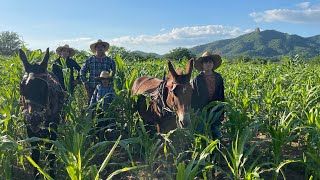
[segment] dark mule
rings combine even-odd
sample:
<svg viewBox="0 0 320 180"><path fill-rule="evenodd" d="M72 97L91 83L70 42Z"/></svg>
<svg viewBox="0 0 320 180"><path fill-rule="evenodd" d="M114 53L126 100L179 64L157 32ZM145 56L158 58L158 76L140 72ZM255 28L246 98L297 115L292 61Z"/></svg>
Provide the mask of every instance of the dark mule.
<svg viewBox="0 0 320 180"><path fill-rule="evenodd" d="M57 126L61 118L61 112L63 104L64 98L64 93L60 85L53 75L49 74L47 71L48 62L49 58L49 49L47 49L43 61L39 64L31 64L29 63L25 54L22 50L19 50L19 56L23 63L26 73L22 80L20 84L20 91L22 108L24 116L24 120L27 128L28 137L48 138L52 140L56 140L56 134ZM39 142L31 142L32 150L32 158L38 165L39 163L40 154L39 147ZM50 162L50 176L54 178L54 167L55 155L50 153L48 159ZM38 180L39 176L36 168L34 170L34 175ZM46 143L46 148L49 149L51 148L52 144Z"/></svg>
<svg viewBox="0 0 320 180"><path fill-rule="evenodd" d="M190 79L193 67L193 58L188 63L186 69L186 74L182 74L181 71L177 73L172 65L170 61L168 62L169 76L167 80L163 79L163 80L151 77L146 77L146 76L136 79L133 85L131 93L133 95L144 95L138 97L137 108L140 115L146 124L152 124L156 125L157 131L162 133L166 133L178 127L180 128L187 127L190 123L190 111L189 113L191 102L192 88L190 84ZM151 96L151 100L149 108L147 108L146 97L144 96Z"/></svg>

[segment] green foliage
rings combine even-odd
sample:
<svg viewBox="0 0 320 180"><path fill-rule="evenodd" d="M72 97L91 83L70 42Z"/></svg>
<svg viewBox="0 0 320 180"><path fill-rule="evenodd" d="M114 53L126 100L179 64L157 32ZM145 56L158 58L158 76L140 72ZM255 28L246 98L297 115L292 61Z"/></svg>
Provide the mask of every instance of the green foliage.
<svg viewBox="0 0 320 180"><path fill-rule="evenodd" d="M18 49L22 47L22 43L23 43L21 39L20 34L19 36L16 32L4 31L2 32L0 32L0 55L8 56L13 55L18 51Z"/></svg>
<svg viewBox="0 0 320 180"><path fill-rule="evenodd" d="M217 140L215 141L211 141L209 145L205 147L203 151L199 153L200 152L194 151L192 154L191 160L186 165L185 161L179 163L177 167L177 171L176 180L191 180L196 178L200 171L200 166L203 165L206 160L210 154L212 154L215 148L217 148L217 144L220 142ZM208 169L213 167L215 165L209 164L202 169Z"/></svg>
<svg viewBox="0 0 320 180"><path fill-rule="evenodd" d="M224 58L234 58L241 55L245 55L254 58L260 57L261 58L279 58L282 56L294 56L297 54L305 58L311 58L319 55L320 52L318 47L320 46L319 36L305 38L295 35L291 35L272 30L266 30L259 32L252 32L238 37L233 39L221 40L206 44L194 47L190 49L193 53L199 56L205 51L211 50L218 51L217 53L222 54Z"/></svg>
<svg viewBox="0 0 320 180"><path fill-rule="evenodd" d="M170 60L175 60L180 62L180 61L184 60L188 60L192 58L195 58L196 56L196 55L192 53L189 49L180 47L178 48L176 48L170 51L171 52L167 54L163 57Z"/></svg>
<svg viewBox="0 0 320 180"><path fill-rule="evenodd" d="M226 161L229 168L231 172L231 177L228 173L229 178L235 179L237 180L241 179L245 177L257 178L261 177L258 175L263 172L259 170L265 163L258 165L256 164L259 158L259 157L253 161L253 163L250 167L246 164L250 155L253 153L255 146L250 147L246 147L246 144L251 136L252 138L252 133L250 129L249 128L245 128L240 134L240 136L238 132L232 144L231 150L225 149L227 148L220 150L219 148L218 150ZM254 170L253 167L257 167Z"/></svg>
<svg viewBox="0 0 320 180"><path fill-rule="evenodd" d="M131 176L139 178L193 179L199 176L209 179L218 178L244 179L269 178L273 171L275 179L280 172L285 179L290 177L287 164L294 165L303 163L300 169L306 178L319 178L320 116L320 77L319 73L320 67L316 61L309 63L297 56L293 58L285 57L281 63L253 63L255 58L250 59L249 63L224 61L223 65L217 70L223 77L225 85L225 91L226 103L211 103L207 108L217 109L224 105L225 119L221 127L223 136L221 142L210 140L210 118L217 119L219 114L208 114L204 111L195 112L191 109L192 128L183 130L185 134L176 129L166 134L150 134L134 108L136 97L129 94L133 83L136 78L144 75L161 78L167 69L167 63L161 60L139 60L135 61L133 57L128 58L119 51L114 54L117 65L117 73L114 79L114 86L116 90L116 98L105 113L107 117L100 119L92 117L93 109L87 109L84 86L78 85L73 96L69 96L64 108L64 119L58 127L57 140L52 142L55 146L49 151L57 155L57 179L77 179L114 178ZM0 170L0 176L10 180L22 175L29 176L33 166L37 167L46 178L51 179L47 174L49 168L43 159L37 164L32 163L32 159L28 158L31 150L29 143L34 141L49 142L49 139L27 138L25 126L23 122L19 102L19 84L24 72L19 56L9 57L0 56ZM97 142L93 135L100 130L114 133L114 139L109 138L105 141ZM39 51L27 51L27 55L31 62L39 62L43 57L43 52ZM77 52L74 58L82 65L88 55L88 52ZM284 153L291 144L300 144L294 155ZM194 134L196 127L201 121L204 125L204 134ZM113 124L102 128L98 129L95 123L105 120ZM185 67L186 61L174 62L175 67ZM254 140L260 135L266 136L258 144ZM256 43L262 43L272 36L268 35L264 40L261 36ZM214 178L213 170L221 174ZM277 44L281 45L279 41L271 41L273 45ZM52 54L51 59L57 57ZM193 77L198 72L194 71ZM120 134L122 138L117 140ZM278 38L284 37L279 34Z"/></svg>
<svg viewBox="0 0 320 180"><path fill-rule="evenodd" d="M153 60L160 56L160 55L153 53L145 53L141 51L130 51L126 49L123 47L111 46L109 52L108 50L108 54L111 58L116 59L117 55L118 56L124 61L130 62L134 61L134 62L138 61L142 61Z"/></svg>

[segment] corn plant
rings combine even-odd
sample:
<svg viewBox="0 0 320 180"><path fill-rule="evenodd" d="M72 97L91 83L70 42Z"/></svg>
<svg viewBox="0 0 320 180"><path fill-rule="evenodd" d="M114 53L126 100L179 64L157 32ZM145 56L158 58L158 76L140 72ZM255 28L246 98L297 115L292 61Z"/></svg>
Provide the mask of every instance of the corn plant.
<svg viewBox="0 0 320 180"><path fill-rule="evenodd" d="M272 151L274 156L273 163L278 166L281 160L282 148L286 143L292 141L290 140L294 138L293 133L296 130L295 125L293 120L294 120L295 115L291 113L287 114L283 113L279 120L276 124L268 124L267 127L266 127L272 139Z"/></svg>
<svg viewBox="0 0 320 180"><path fill-rule="evenodd" d="M251 148L246 148L246 144L247 144L252 135L251 129L247 128L240 133L242 134L238 133L236 137L232 143L231 150L229 150L226 148L222 149L218 149L218 150L221 154L227 163L228 167L231 172L230 174L226 172L225 172L228 178L233 179L241 179L245 177L248 177L259 178L261 173L265 171L259 169L266 164L257 164L259 157L256 159L254 161L249 168L246 167L246 163L247 163L250 156L253 153L255 146L249 147Z"/></svg>
<svg viewBox="0 0 320 180"><path fill-rule="evenodd" d="M189 180L195 179L196 176L202 171L204 171L213 167L214 165L210 163L205 163L206 160L209 155L213 153L213 151L217 146L219 142L219 140L214 140L216 141L211 141L209 145L208 146L204 148L202 152L193 151L191 158L189 162L181 161L183 162L178 163L177 168L177 172L176 179L179 180ZM200 168L201 164L204 167Z"/></svg>

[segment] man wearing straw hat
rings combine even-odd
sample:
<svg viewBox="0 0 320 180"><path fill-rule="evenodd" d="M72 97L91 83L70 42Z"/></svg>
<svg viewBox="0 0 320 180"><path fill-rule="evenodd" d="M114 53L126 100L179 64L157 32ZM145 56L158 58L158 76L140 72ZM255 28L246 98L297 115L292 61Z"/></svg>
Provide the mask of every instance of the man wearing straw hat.
<svg viewBox="0 0 320 180"><path fill-rule="evenodd" d="M107 57L105 52L109 49L110 44L99 39L98 41L90 45L90 47L91 51L96 54L87 59L85 63L81 69L80 74L82 80L85 86L87 93L89 99L88 104L90 103L90 98L91 98L95 88L99 83L95 78L99 76L101 72L105 70L106 71L110 72L112 76L114 76L116 72L116 64L114 60L113 60L109 57ZM88 72L89 74L89 78L88 80L86 76Z"/></svg>
<svg viewBox="0 0 320 180"><path fill-rule="evenodd" d="M194 65L196 69L201 72L193 79L191 83L194 90L192 96L192 107L197 110L201 110L210 103L214 101L224 101L224 85L223 80L220 74L214 71L221 65L222 61L220 56L216 54L212 54L209 52L205 52L201 57L196 60ZM213 113L213 117L209 121L211 125L211 131L213 139L217 139L221 137L221 133L219 127L223 118L223 110L222 112L223 107L221 107L216 109ZM204 124L201 124L202 122L198 126L198 130L204 132ZM209 117L210 113L213 108L209 108L207 111L207 118Z"/></svg>
<svg viewBox="0 0 320 180"><path fill-rule="evenodd" d="M77 84L80 80L80 71L81 67L79 65L75 60L71 58L75 53L74 49L70 48L67 44L63 46L59 46L56 50L56 52L59 56L54 62L54 63L52 67L52 71L57 77L63 89L68 91L69 93L73 94L75 88ZM69 69L69 76L68 83L65 82L65 77L62 70L62 69L66 68ZM78 70L78 74L76 80L74 78L74 69Z"/></svg>

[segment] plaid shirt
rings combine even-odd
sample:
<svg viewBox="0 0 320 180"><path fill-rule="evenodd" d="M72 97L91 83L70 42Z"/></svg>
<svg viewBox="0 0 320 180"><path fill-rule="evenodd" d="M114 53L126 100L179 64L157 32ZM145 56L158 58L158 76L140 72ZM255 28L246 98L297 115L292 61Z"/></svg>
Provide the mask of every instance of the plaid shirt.
<svg viewBox="0 0 320 180"><path fill-rule="evenodd" d="M111 72L114 77L114 75L116 72L116 65L115 61L108 57L104 57L101 62L95 57L97 56L93 56L88 59L87 59L85 64L83 66L80 71L80 75L82 80L84 83L88 83L91 88L94 88L100 83L95 80L95 77L99 77L101 72L101 71L105 70ZM86 76L88 72L90 73L89 79L88 81Z"/></svg>
<svg viewBox="0 0 320 180"><path fill-rule="evenodd" d="M91 106L103 100L103 103L101 104L104 109L107 109L109 104L112 102L115 96L115 92L113 86L103 86L100 84L98 84L95 89L93 94L91 98L90 105Z"/></svg>

